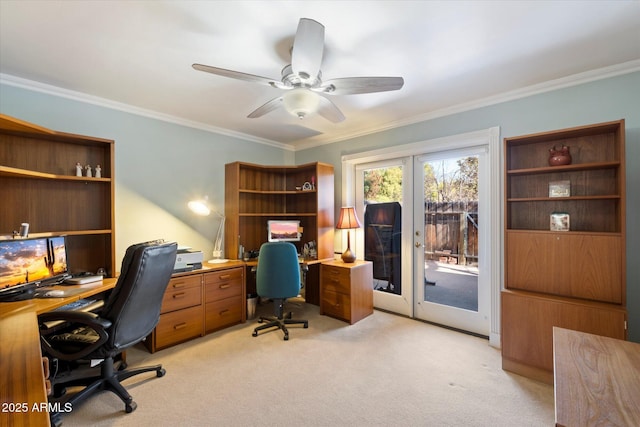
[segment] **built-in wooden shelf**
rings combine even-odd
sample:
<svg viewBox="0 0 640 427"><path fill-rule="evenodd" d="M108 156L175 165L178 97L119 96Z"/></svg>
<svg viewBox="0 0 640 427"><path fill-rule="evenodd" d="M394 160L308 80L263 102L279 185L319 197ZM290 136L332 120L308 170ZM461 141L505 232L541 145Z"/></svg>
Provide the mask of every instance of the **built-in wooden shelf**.
<svg viewBox="0 0 640 427"><path fill-rule="evenodd" d="M560 327L622 339L627 335L626 324L625 131L624 120L610 122L536 134L505 138L505 261L504 288L501 299L502 328L501 332L503 368L524 375L548 382L553 378L552 341L552 327ZM572 158L571 165L549 166L548 159L551 148L568 145ZM559 213L567 214L569 218L569 231L554 231L550 229L550 215ZM549 197L549 185L559 181L569 182L571 195L565 197Z"/></svg>

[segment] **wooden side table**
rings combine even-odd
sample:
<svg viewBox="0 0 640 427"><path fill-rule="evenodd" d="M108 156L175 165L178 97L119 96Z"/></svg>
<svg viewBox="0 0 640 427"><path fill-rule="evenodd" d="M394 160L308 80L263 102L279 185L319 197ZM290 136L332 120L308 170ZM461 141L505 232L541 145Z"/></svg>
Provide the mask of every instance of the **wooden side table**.
<svg viewBox="0 0 640 427"><path fill-rule="evenodd" d="M340 260L322 261L320 268L320 313L343 320L352 324L373 313L373 268L371 262L357 260L353 263L345 263Z"/></svg>

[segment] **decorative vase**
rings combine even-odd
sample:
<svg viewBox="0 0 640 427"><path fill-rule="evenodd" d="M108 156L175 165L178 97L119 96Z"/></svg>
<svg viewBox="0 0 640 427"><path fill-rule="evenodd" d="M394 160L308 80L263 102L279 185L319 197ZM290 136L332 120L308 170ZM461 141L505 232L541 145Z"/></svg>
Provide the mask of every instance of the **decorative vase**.
<svg viewBox="0 0 640 427"><path fill-rule="evenodd" d="M548 162L550 166L554 166L567 165L571 164L572 160L570 153L570 150L568 146L563 145L560 149L557 149L555 145L553 148L549 149L549 157Z"/></svg>

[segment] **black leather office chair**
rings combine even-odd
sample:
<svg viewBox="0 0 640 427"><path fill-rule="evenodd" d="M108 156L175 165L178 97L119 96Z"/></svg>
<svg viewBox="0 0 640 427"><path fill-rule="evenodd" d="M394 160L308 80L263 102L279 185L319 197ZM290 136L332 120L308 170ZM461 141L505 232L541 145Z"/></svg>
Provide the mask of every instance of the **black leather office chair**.
<svg viewBox="0 0 640 427"><path fill-rule="evenodd" d="M52 361L51 378L53 392L49 402L59 403L58 407L64 410L69 402L73 408L99 390L109 390L119 396L125 404L125 411L129 413L136 409L136 404L120 382L134 375L154 371L159 378L166 373L161 365L126 370L126 365L119 356L123 351L144 339L157 326L163 297L174 267L177 248L177 243L146 242L130 246L125 253L117 283L99 314L76 311L54 311L39 315L41 345L44 355ZM86 386L75 394L65 395L67 386ZM52 425L60 425L62 413L50 413ZM89 361L103 358L101 365L91 368Z"/></svg>
<svg viewBox="0 0 640 427"><path fill-rule="evenodd" d="M256 288L259 296L271 299L274 305L274 317L260 317L258 323L269 322L255 328L252 335L256 337L259 331L270 328L276 328L284 331L284 341L289 339L287 324L302 324L304 328L308 328L308 320L294 320L289 317L284 319L284 303L286 299L298 296L301 288L299 262L296 248L293 244L286 242L263 243L260 249L258 263L256 271Z"/></svg>

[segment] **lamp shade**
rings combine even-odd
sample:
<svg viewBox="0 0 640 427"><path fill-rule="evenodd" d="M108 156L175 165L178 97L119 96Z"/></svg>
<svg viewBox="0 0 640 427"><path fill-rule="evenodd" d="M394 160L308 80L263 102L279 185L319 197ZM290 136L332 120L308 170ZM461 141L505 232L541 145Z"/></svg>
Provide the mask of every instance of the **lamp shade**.
<svg viewBox="0 0 640 427"><path fill-rule="evenodd" d="M338 229L351 229L360 228L361 224L356 215L355 208L353 207L342 207L341 210L339 219L338 223L336 227Z"/></svg>
<svg viewBox="0 0 640 427"><path fill-rule="evenodd" d="M284 106L287 112L301 119L303 119L306 115L314 113L317 111L319 104L319 95L306 88L297 88L289 91L284 94L283 99Z"/></svg>
<svg viewBox="0 0 640 427"><path fill-rule="evenodd" d="M188 206L190 210L198 215L207 216L210 214L210 209L208 205L207 199L205 198L206 199L194 200L188 202Z"/></svg>

